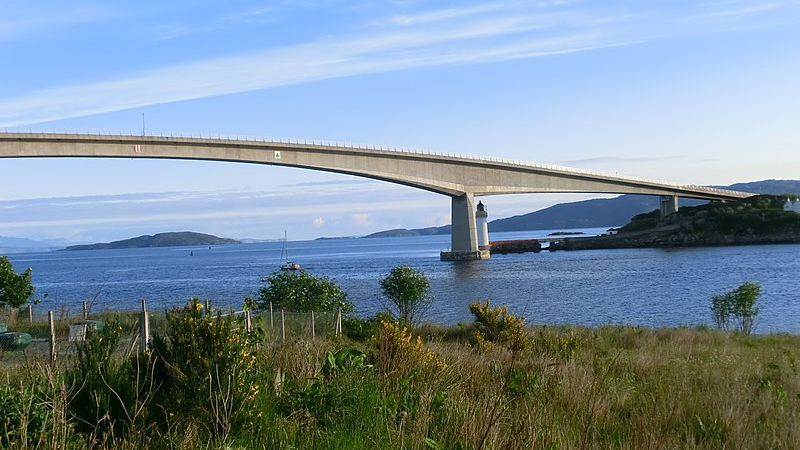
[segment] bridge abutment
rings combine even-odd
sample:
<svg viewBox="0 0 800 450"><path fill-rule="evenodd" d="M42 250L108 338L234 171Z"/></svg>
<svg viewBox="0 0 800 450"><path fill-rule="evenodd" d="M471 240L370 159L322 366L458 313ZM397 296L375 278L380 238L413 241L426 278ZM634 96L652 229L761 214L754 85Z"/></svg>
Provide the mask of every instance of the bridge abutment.
<svg viewBox="0 0 800 450"><path fill-rule="evenodd" d="M478 243L478 238L474 212L474 195L471 193L466 193L462 195L451 197L451 251L441 252L440 259L444 261L463 261L489 259L490 254L488 249L480 249Z"/></svg>
<svg viewBox="0 0 800 450"><path fill-rule="evenodd" d="M678 211L679 207L678 202L678 197L674 195L669 195L667 196L660 196L660 216L662 219L669 215L674 213Z"/></svg>

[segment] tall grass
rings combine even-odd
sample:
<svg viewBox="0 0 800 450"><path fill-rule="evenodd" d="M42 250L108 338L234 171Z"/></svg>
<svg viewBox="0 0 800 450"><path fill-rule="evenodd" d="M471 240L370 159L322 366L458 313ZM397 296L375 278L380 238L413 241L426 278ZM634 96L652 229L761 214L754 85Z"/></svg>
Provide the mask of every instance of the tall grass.
<svg viewBox="0 0 800 450"><path fill-rule="evenodd" d="M181 410L186 401L178 397L189 388L161 390L149 375L131 378L140 389L114 401L130 402L123 411L136 411L137 402L150 409L131 426L107 427L106 438L99 439L81 425L74 400L84 393L66 381L80 363L73 357L54 366L29 361L0 366L3 382L0 392L0 448L135 448L454 449L696 449L749 448L791 449L800 447L800 337L785 335L745 336L701 329L648 329L636 327L527 327L528 346L514 353L500 346L474 346L472 328L427 326L418 330L422 343L400 328L382 329L374 339L359 344L346 338L289 339L283 346L278 338L255 342L230 340L229 347L253 360L250 365L234 358L229 373L217 364L204 390L191 388L191 406ZM257 390L244 389L237 403L230 397L243 379ZM235 414L228 405L236 405L247 414ZM108 408L106 417L126 415ZM93 389L104 390L100 377ZM131 368L120 353L113 356ZM172 382L193 383L182 377ZM191 375L203 379L205 372Z"/></svg>

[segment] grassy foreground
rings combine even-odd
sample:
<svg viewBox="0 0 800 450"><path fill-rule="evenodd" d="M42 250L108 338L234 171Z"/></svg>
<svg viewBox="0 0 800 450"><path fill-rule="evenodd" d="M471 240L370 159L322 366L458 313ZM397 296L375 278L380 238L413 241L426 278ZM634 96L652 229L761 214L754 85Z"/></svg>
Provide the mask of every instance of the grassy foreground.
<svg viewBox="0 0 800 450"><path fill-rule="evenodd" d="M294 339L281 346L268 335L253 340L242 336L233 319L209 318L187 306L179 321L164 326L170 342L156 338L151 352L126 354L113 332L126 327L113 325L110 334L99 336L53 366L38 357L9 365L9 355L0 355L0 448L316 449L800 449L800 337L783 335L744 336L700 329L647 329L630 327L572 328L550 327L526 328L528 346L514 353L500 345L473 346L473 328L425 326L414 331L420 340L398 325L381 325L373 338L358 342L345 338Z"/></svg>

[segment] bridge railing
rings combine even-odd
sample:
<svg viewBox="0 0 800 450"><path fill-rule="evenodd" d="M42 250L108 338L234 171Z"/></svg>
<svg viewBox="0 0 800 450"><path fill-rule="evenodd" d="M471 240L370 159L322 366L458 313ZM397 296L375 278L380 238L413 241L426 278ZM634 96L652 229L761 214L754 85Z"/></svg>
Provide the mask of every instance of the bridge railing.
<svg viewBox="0 0 800 450"><path fill-rule="evenodd" d="M51 130L15 129L3 128L5 133L20 133L44 135L104 136L115 137L141 137L171 139L209 139L255 143L300 145L322 147L346 148L423 155L518 166L555 172L567 173L584 176L608 178L620 181L633 182L685 190L692 190L725 195L734 195L738 192L713 187L696 185L689 185L641 177L612 174L604 172L554 165L502 158L478 156L458 153L379 145L310 139L268 137L251 135L147 131L143 133L137 133L129 131L120 131L102 130L89 132L52 129Z"/></svg>

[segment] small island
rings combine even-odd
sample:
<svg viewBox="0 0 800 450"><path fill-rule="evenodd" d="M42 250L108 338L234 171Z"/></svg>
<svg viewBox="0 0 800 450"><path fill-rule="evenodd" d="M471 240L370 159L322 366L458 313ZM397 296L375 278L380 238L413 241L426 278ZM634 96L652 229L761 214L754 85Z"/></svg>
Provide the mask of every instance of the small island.
<svg viewBox="0 0 800 450"><path fill-rule="evenodd" d="M69 246L64 249L68 251L79 250L125 249L132 248L166 247L179 246L202 246L217 245L240 244L241 242L235 239L223 238L207 234L192 232L167 232L153 235L145 235L125 240L115 241L108 243L98 243L94 244Z"/></svg>
<svg viewBox="0 0 800 450"><path fill-rule="evenodd" d="M800 243L800 216L797 212L783 210L786 196L759 195L740 200L728 202L710 202L704 205L682 208L677 212L662 219L658 210L636 216L626 225L611 234L593 237L567 238L550 242L549 250L611 249L616 248L655 248L777 244Z"/></svg>

